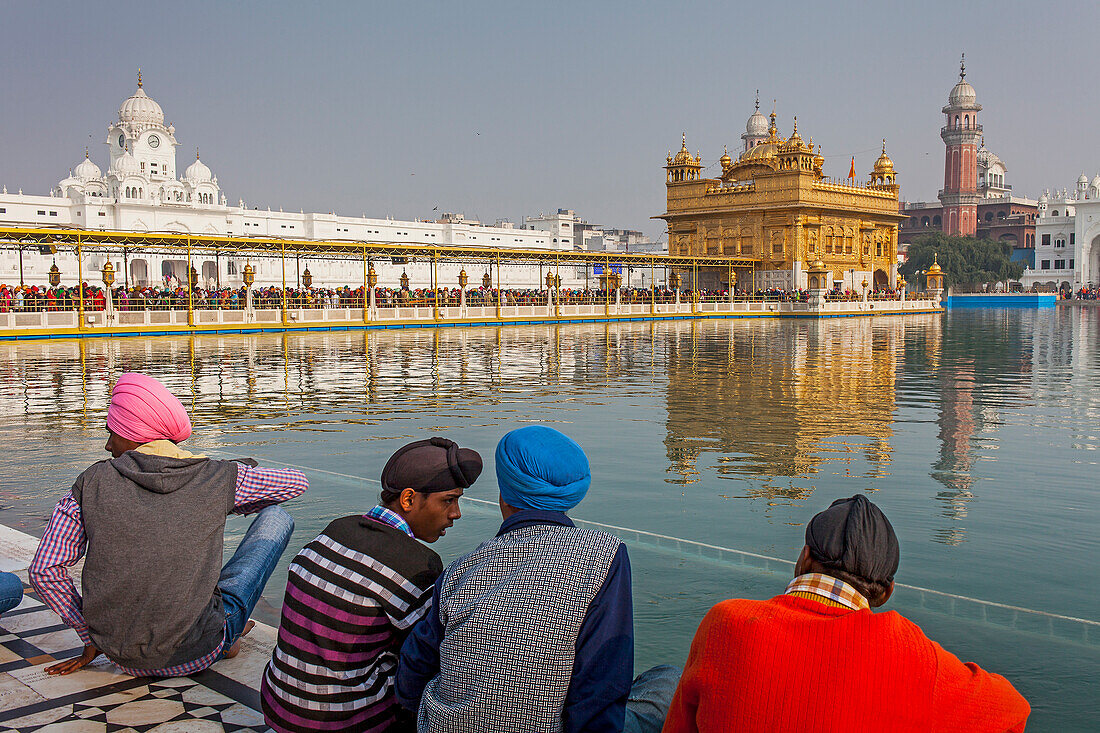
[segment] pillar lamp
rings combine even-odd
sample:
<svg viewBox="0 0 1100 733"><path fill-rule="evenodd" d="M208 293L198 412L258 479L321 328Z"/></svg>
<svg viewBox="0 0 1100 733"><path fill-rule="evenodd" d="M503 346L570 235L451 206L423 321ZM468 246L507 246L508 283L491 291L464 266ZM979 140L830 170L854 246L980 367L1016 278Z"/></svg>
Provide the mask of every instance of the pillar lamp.
<svg viewBox="0 0 1100 733"><path fill-rule="evenodd" d="M469 279L467 274L464 268L460 272L458 276L458 282L461 289L465 290Z"/></svg>
<svg viewBox="0 0 1100 733"><path fill-rule="evenodd" d="M401 289L405 290L409 290L409 278L404 270L400 278L400 283Z"/></svg>
<svg viewBox="0 0 1100 733"><path fill-rule="evenodd" d="M312 275L307 265L301 276L301 281L304 287L308 289L312 286L313 279Z"/></svg>
<svg viewBox="0 0 1100 733"><path fill-rule="evenodd" d="M371 263L368 268L367 281L368 287L372 290L376 287L378 280L378 276L373 266L373 263Z"/></svg>
<svg viewBox="0 0 1100 733"><path fill-rule="evenodd" d="M681 283L681 277L679 273L675 271L673 271L669 279L670 287L675 290L679 290Z"/></svg>
<svg viewBox="0 0 1100 733"><path fill-rule="evenodd" d="M48 281L51 287L56 287L60 285L61 278L61 274L59 269L54 261L49 271L48 277Z"/></svg>
<svg viewBox="0 0 1100 733"><path fill-rule="evenodd" d="M197 286L198 282L198 274L193 265L191 265L189 269L188 276L188 285L189 289L193 289Z"/></svg>
<svg viewBox="0 0 1100 733"><path fill-rule="evenodd" d="M547 289L552 289L554 281L554 276L549 270L546 274L544 281Z"/></svg>
<svg viewBox="0 0 1100 733"><path fill-rule="evenodd" d="M111 287L115 281L115 270L110 260L106 261L101 270L102 281L107 288Z"/></svg>
<svg viewBox="0 0 1100 733"><path fill-rule="evenodd" d="M483 276L482 281L482 287L486 289L491 289L492 285L492 280L490 275L488 271L486 271Z"/></svg>
<svg viewBox="0 0 1100 733"><path fill-rule="evenodd" d="M245 287L245 320L250 322L254 320L253 299L251 288L255 281L256 271L248 262L242 270L242 280Z"/></svg>
<svg viewBox="0 0 1100 733"><path fill-rule="evenodd" d="M561 279L560 275L555 275L554 278L554 287L560 289L561 285Z"/></svg>

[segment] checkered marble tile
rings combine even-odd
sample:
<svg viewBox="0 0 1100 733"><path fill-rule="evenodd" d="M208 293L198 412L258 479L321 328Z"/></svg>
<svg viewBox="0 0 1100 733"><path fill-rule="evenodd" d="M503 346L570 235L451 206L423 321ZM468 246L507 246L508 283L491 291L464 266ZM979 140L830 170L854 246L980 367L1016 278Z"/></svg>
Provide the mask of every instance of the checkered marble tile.
<svg viewBox="0 0 1100 733"><path fill-rule="evenodd" d="M218 662L199 678L137 679L123 673L104 657L78 672L63 676L46 675L45 668L80 653L83 644L37 597L26 583L26 571L38 540L0 525L0 557L7 557L3 564L23 579L26 596L20 606L0 618L0 731L41 731L48 733L120 732L155 733L222 731L266 731L261 712L257 711L260 675L270 656L276 630L259 623L242 645L241 653L234 659Z"/></svg>

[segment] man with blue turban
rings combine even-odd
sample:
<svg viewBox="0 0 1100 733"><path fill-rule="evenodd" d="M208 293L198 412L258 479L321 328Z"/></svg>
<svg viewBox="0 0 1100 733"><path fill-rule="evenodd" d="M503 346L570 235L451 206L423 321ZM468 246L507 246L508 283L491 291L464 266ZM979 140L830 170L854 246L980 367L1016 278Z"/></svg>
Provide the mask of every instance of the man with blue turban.
<svg viewBox="0 0 1100 733"><path fill-rule="evenodd" d="M419 732L577 731L660 731L680 672L672 667L658 667L633 680L633 628L630 567L625 544L607 533L576 526L565 514L583 499L592 481L588 461L580 445L560 432L544 426L529 426L507 433L498 444L495 459L503 523L497 535L450 565L436 581L431 612L412 630L401 651L396 688L398 702L417 714Z"/></svg>

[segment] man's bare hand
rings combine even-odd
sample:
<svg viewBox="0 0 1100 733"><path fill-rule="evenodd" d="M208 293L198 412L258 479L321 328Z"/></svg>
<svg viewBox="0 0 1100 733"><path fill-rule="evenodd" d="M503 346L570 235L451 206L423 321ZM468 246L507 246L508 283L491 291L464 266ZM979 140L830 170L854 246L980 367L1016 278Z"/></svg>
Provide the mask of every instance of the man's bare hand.
<svg viewBox="0 0 1100 733"><path fill-rule="evenodd" d="M84 648L83 652L80 657L73 658L49 667L45 670L48 675L65 675L76 671L90 664L100 653L98 649L92 644L87 644Z"/></svg>

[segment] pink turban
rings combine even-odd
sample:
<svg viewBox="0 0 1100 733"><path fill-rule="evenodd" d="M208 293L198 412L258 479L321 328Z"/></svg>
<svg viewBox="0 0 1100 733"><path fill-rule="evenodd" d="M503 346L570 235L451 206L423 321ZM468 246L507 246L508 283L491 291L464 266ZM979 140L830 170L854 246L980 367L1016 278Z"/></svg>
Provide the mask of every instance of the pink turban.
<svg viewBox="0 0 1100 733"><path fill-rule="evenodd" d="M167 439L178 443L188 438L192 431L190 420L181 402L162 384L152 377L138 373L125 373L119 379L113 389L107 416L107 426L112 432L125 439L142 444L161 439Z"/></svg>

